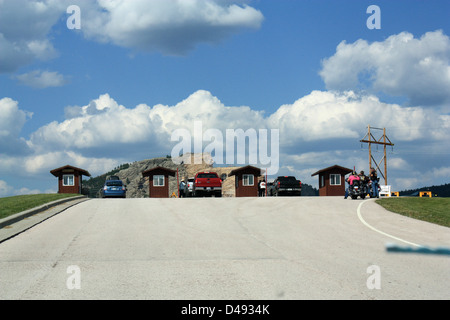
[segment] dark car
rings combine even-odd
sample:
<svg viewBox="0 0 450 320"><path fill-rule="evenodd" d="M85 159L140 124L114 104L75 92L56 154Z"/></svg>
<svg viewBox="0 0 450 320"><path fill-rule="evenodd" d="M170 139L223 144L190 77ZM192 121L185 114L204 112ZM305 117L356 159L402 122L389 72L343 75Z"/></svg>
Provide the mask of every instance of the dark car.
<svg viewBox="0 0 450 320"><path fill-rule="evenodd" d="M269 195L272 196L290 195L297 196L301 196L302 183L293 176L278 176L273 182L273 183L268 190Z"/></svg>
<svg viewBox="0 0 450 320"><path fill-rule="evenodd" d="M102 198L112 197L119 198L126 198L126 191L127 191L126 187L121 180L107 180L104 185L101 191L101 194Z"/></svg>

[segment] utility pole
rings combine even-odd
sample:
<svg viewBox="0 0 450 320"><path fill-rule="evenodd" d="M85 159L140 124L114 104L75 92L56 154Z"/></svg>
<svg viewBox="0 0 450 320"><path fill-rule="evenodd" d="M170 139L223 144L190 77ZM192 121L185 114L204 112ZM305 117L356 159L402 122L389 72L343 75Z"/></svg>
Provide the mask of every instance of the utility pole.
<svg viewBox="0 0 450 320"><path fill-rule="evenodd" d="M388 183L387 178L387 154L386 150L387 146L394 146L394 145L387 136L385 128L378 128L372 127L368 124L368 132L364 138L359 142L364 143L368 143L369 155L369 168L372 168L372 161L375 163L376 169L383 177L385 181L385 185L389 184ZM372 144L383 145L384 155L382 159L377 163L372 154ZM371 130L371 129L384 132L383 134L379 139L375 138ZM380 165L384 163L384 175L381 170Z"/></svg>

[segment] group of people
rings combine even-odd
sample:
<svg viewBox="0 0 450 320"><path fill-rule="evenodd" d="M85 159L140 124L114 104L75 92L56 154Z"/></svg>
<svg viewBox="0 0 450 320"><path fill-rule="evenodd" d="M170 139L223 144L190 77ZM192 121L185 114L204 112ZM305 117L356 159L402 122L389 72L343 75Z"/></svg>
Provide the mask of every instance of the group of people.
<svg viewBox="0 0 450 320"><path fill-rule="evenodd" d="M354 181L366 181L372 186L371 191L371 197L375 198L379 198L378 183L379 179L378 179L376 171L374 168L370 168L370 173L368 178L364 173L364 171L360 171L360 173L356 175L356 171L353 171L351 175L346 179L346 181L349 185L345 192L345 196L344 199L348 199L347 198L349 194L349 187L353 185Z"/></svg>

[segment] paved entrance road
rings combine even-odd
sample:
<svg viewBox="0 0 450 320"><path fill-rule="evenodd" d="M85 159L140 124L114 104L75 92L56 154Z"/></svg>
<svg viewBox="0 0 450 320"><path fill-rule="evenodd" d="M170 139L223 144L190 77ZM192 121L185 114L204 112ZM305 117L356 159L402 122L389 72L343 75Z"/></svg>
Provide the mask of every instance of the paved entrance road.
<svg viewBox="0 0 450 320"><path fill-rule="evenodd" d="M365 200L360 212L364 222L387 234L378 233L363 223L356 212L362 200L346 200L339 198L303 197L299 198L197 199L100 199L83 202L7 241L0 244L0 299L218 299L431 299L450 299L449 275L450 257L413 254L386 253L385 243L405 244L387 236L392 235L400 239L427 246L450 246L450 229L389 213L370 200Z"/></svg>

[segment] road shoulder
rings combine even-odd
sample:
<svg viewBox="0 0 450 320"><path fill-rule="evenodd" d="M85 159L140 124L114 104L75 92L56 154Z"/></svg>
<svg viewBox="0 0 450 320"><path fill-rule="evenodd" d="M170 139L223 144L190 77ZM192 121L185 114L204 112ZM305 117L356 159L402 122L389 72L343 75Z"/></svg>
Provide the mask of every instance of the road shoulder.
<svg viewBox="0 0 450 320"><path fill-rule="evenodd" d="M0 220L0 243L12 238L21 233L50 218L55 215L60 213L73 206L88 200L85 196L77 196L79 197L74 197L57 200L32 209L21 212Z"/></svg>

